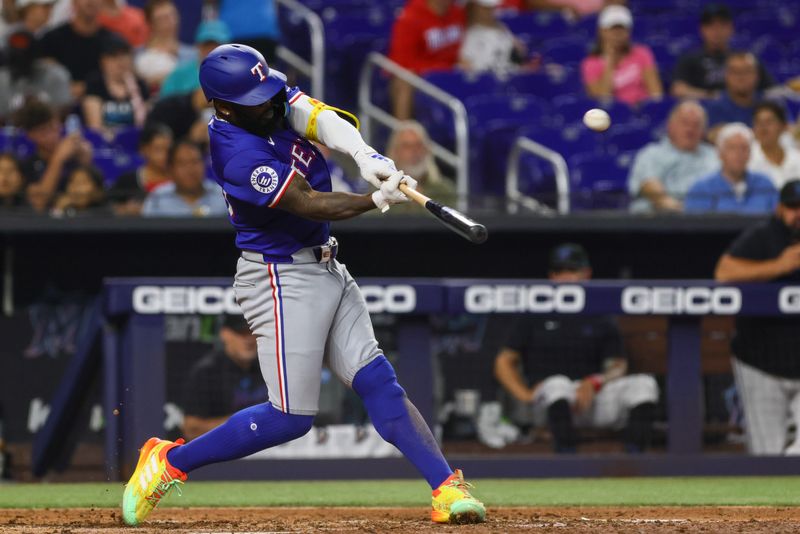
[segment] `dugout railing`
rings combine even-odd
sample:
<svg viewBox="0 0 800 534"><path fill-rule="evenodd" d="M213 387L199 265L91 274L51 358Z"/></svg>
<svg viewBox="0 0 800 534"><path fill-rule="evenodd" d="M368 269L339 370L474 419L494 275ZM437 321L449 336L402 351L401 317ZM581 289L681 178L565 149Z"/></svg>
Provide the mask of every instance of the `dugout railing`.
<svg viewBox="0 0 800 534"><path fill-rule="evenodd" d="M454 455L448 459L474 476L532 477L536 476L784 474L800 470L800 459L788 457L755 457L744 454L702 453L703 416L700 347L702 318L709 315L800 316L800 287L775 284L720 285L707 281L594 281L582 284L555 284L538 280L361 279L370 311L403 316L397 327L398 374L409 395L430 423L434 413L430 315L469 313L607 314L635 316L669 316L665 390L668 423L666 452L629 455L612 453L591 455ZM171 313L215 314L238 311L228 279L133 279L107 279L104 298L104 409L106 413L106 460L110 477L125 476L135 460L137 446L150 436L161 434L164 415L164 317ZM245 460L202 468L194 478L302 478L375 478L413 476L413 469L402 458L298 460Z"/></svg>

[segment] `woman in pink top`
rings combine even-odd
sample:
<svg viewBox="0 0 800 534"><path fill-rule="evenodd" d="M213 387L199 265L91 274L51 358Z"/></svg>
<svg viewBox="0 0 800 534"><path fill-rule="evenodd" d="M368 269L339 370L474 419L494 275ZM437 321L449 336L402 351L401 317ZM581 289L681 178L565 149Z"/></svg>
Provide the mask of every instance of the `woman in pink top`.
<svg viewBox="0 0 800 534"><path fill-rule="evenodd" d="M599 99L615 99L633 106L649 99L660 99L663 95L662 85L652 52L647 46L630 43L630 32L633 22L631 12L625 6L613 5L605 8L601 13L598 20L598 35L597 44L591 55L584 59L581 65L583 81L589 96Z"/></svg>

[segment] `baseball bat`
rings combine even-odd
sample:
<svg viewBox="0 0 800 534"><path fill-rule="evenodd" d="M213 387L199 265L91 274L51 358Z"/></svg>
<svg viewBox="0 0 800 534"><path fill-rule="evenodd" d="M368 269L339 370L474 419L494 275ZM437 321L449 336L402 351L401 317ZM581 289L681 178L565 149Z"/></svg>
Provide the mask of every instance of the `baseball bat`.
<svg viewBox="0 0 800 534"><path fill-rule="evenodd" d="M429 211L435 217L446 226L466 239L473 243L478 244L484 243L488 237L488 232L485 226L475 221L458 211L440 203L415 190L410 188L405 184L401 183L399 189L412 200Z"/></svg>

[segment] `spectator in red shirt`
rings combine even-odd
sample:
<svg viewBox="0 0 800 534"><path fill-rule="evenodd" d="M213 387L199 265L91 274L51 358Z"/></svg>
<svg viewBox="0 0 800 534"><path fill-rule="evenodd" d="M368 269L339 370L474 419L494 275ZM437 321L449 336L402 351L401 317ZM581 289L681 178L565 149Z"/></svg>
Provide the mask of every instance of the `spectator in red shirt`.
<svg viewBox="0 0 800 534"><path fill-rule="evenodd" d="M451 0L409 0L393 26L389 57L398 64L418 74L433 70L447 70L456 66L466 23L465 9ZM391 91L394 115L401 119L410 119L412 111L413 87L396 77L392 82Z"/></svg>
<svg viewBox="0 0 800 534"><path fill-rule="evenodd" d="M143 9L128 5L125 0L104 0L102 10L98 18L99 24L109 30L120 34L133 47L138 47L145 44L149 36L149 28Z"/></svg>

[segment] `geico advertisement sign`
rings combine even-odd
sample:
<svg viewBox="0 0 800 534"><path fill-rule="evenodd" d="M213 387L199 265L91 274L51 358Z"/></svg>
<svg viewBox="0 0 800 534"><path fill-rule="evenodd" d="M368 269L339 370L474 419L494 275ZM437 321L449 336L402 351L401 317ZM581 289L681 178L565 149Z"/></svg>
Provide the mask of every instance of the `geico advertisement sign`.
<svg viewBox="0 0 800 534"><path fill-rule="evenodd" d="M133 296L133 308L136 313L143 314L195 314L242 314L236 300L233 287L206 286L139 286L134 289Z"/></svg>
<svg viewBox="0 0 800 534"><path fill-rule="evenodd" d="M546 313L578 313L584 310L585 302L585 290L580 285L540 285L524 286L502 285L479 285L467 287L464 297L464 305L467 312L474 313L506 313L523 312Z"/></svg>
<svg viewBox="0 0 800 534"><path fill-rule="evenodd" d="M778 305L781 313L792 314L800 314L800 287L794 286L789 286L781 289L779 294Z"/></svg>
<svg viewBox="0 0 800 534"><path fill-rule="evenodd" d="M707 314L732 315L739 313L742 305L742 296L739 288L727 287L648 287L633 286L622 289L621 306L624 313L631 314L674 314L703 315Z"/></svg>
<svg viewBox="0 0 800 534"><path fill-rule="evenodd" d="M143 314L206 314L210 315L226 313L231 314L242 314L241 310L236 302L235 291L233 287L205 286L139 286L133 290L133 308L136 313ZM410 313L416 308L416 293L414 287L407 285L390 285L388 286L362 286L361 290L366 300L368 311L372 313Z"/></svg>

